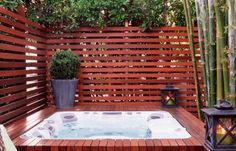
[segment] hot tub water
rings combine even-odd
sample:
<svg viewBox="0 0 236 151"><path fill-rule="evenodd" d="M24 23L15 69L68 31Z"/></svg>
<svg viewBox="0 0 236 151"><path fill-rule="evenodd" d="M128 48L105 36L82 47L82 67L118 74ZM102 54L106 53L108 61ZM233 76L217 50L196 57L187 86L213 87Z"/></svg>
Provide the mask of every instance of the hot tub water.
<svg viewBox="0 0 236 151"><path fill-rule="evenodd" d="M181 124L169 113L165 111L88 111L84 112L80 111L74 111L72 112L57 112L21 136L22 138L27 139L31 138L52 139L182 139L192 137Z"/></svg>

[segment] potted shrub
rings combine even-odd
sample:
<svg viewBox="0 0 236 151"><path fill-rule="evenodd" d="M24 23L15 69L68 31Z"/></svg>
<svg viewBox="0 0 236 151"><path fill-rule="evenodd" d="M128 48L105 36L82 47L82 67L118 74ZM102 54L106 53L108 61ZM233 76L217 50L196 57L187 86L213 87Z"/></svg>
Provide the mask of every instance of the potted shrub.
<svg viewBox="0 0 236 151"><path fill-rule="evenodd" d="M55 99L55 103L57 108L68 108L73 107L78 80L76 78L77 72L79 65L79 57L76 55L70 50L58 50L60 51L56 51L52 57L52 59L50 65L50 71L52 78L52 84L53 92Z"/></svg>

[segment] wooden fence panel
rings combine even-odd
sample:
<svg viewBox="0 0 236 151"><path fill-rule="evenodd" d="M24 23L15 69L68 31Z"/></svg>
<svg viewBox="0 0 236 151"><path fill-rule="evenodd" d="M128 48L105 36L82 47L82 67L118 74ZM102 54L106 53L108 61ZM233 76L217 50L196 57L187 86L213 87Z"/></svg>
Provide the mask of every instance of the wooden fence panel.
<svg viewBox="0 0 236 151"><path fill-rule="evenodd" d="M46 60L46 41L45 32L44 28L40 25L35 23L28 20L24 17L0 7L0 123L5 123L5 124L20 118L21 117L43 108L47 102L46 83L47 85L46 78L47 67Z"/></svg>
<svg viewBox="0 0 236 151"><path fill-rule="evenodd" d="M144 32L138 27L107 27L102 29L96 28L83 27L73 32L56 34L46 30L42 26L36 23L29 21L24 17L4 9L0 7L0 84L0 123L7 123L41 108L46 104L48 99L51 103L53 99L50 82L49 65L51 57L56 50L61 49L70 49L80 56L81 66L78 74L79 82L76 97L76 102L155 102L160 105L160 89L165 87L167 84L171 84L180 89L180 105L192 113L196 113L195 93L193 67L188 42L186 27L163 27L155 28L150 31ZM201 84L202 78L199 50L197 50L198 68ZM195 26L194 31L194 41L197 49L199 48L197 29Z"/></svg>
<svg viewBox="0 0 236 151"><path fill-rule="evenodd" d="M76 97L76 102L155 102L160 103L160 89L165 87L167 84L171 84L180 89L180 105L192 113L196 113L195 90L194 84L193 65L191 60L191 56L189 48L186 27L160 27L144 33L139 27L108 27L103 29L83 27L76 31L69 33L56 34L52 33L47 34L47 48L48 62L50 62L51 55L58 49L70 49L75 53L80 56L81 66L78 74L79 82ZM194 28L194 37L195 45L198 49L198 39L197 28ZM52 100L50 83L48 86L48 99ZM201 83L202 81L201 66L199 60L198 68ZM50 80L50 76L48 71L46 79ZM199 51L197 51L197 57L200 61Z"/></svg>

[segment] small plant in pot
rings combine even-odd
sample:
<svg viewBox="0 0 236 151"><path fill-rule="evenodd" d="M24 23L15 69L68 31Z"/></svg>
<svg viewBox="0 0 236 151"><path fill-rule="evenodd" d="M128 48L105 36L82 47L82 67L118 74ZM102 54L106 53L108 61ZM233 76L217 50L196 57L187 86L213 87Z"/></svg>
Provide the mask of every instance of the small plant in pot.
<svg viewBox="0 0 236 151"><path fill-rule="evenodd" d="M65 108L69 108L74 106L74 102L77 85L78 81L76 78L77 73L79 65L79 57L76 55L70 50L58 50L60 51L56 51L52 57L52 59L50 65L50 73L52 77L52 81L53 93L54 94L56 107L61 109Z"/></svg>

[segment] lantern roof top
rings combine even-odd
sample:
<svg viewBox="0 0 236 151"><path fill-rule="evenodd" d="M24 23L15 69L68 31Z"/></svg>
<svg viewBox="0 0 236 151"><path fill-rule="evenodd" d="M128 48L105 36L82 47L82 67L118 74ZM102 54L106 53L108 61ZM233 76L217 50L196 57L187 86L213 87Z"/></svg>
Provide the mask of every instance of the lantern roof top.
<svg viewBox="0 0 236 151"><path fill-rule="evenodd" d="M179 88L175 88L173 85L169 84L167 85L166 86L166 87L159 89L162 91L174 91L179 90Z"/></svg>
<svg viewBox="0 0 236 151"><path fill-rule="evenodd" d="M180 89L176 88L173 88L175 87L169 88L166 87L164 88L159 89L162 91L176 91Z"/></svg>
<svg viewBox="0 0 236 151"><path fill-rule="evenodd" d="M209 108L205 108L201 110L203 111L203 112L209 116L236 116L236 108L230 109L225 109L221 110L223 109Z"/></svg>
<svg viewBox="0 0 236 151"><path fill-rule="evenodd" d="M236 116L236 108L233 108L232 102L231 104L229 101L222 99L221 99L219 104L213 106L216 108L206 108L201 110L206 114L210 116Z"/></svg>

